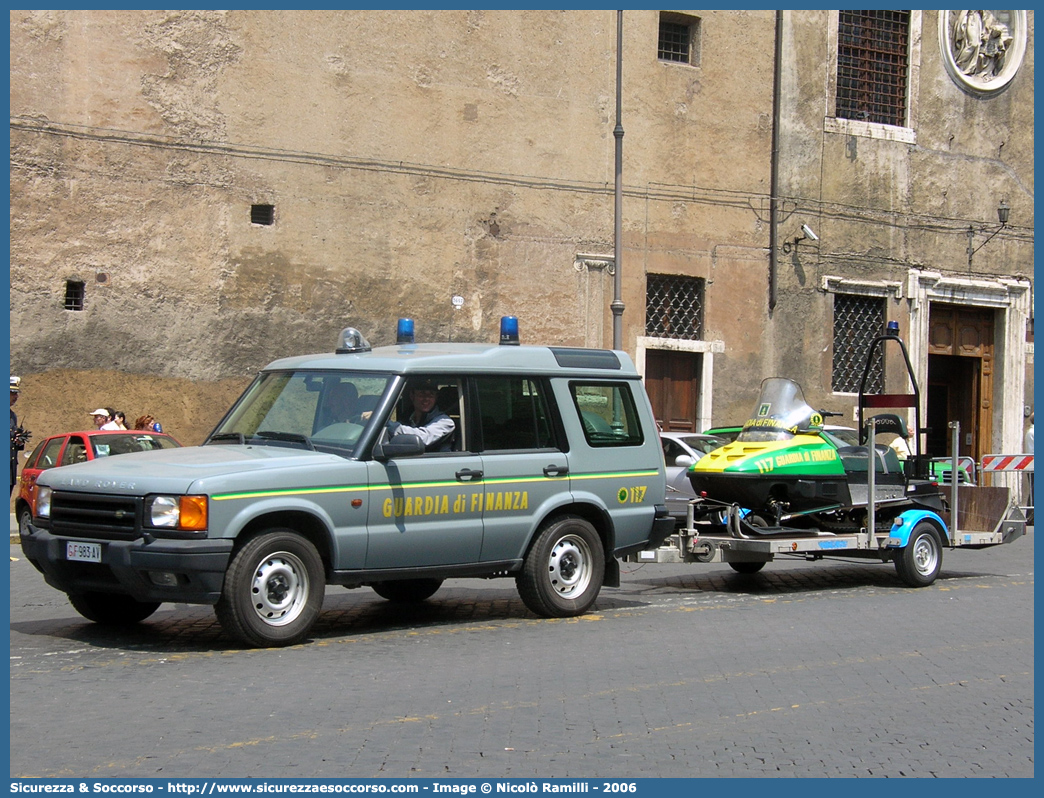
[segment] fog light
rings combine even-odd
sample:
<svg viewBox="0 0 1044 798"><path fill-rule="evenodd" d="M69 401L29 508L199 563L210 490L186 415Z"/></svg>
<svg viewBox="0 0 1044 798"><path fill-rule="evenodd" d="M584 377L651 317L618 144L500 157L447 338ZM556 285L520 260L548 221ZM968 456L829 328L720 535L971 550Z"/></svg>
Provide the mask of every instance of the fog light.
<svg viewBox="0 0 1044 798"><path fill-rule="evenodd" d="M176 573L166 572L149 572L150 578L155 585L167 587L176 587L178 584L178 579Z"/></svg>

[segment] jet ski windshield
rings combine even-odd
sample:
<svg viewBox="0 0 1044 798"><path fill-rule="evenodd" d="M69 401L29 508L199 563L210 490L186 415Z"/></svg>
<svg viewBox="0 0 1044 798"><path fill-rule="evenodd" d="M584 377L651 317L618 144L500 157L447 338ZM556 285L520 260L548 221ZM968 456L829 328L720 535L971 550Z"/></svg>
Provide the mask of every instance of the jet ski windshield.
<svg viewBox="0 0 1044 798"><path fill-rule="evenodd" d="M751 417L747 420L737 438L739 442L787 441L800 433L813 433L822 430L822 416L806 403L800 386L794 381L783 378L768 378L763 381L758 402Z"/></svg>

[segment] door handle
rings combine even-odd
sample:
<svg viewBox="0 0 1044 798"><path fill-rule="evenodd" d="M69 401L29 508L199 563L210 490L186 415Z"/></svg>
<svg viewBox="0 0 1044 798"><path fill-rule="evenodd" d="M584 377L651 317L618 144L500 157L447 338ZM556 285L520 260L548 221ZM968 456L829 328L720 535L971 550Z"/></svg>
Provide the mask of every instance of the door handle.
<svg viewBox="0 0 1044 798"><path fill-rule="evenodd" d="M474 470L465 468L459 471L457 471L455 475L457 480L463 482L470 482L481 481L483 477L483 470Z"/></svg>
<svg viewBox="0 0 1044 798"><path fill-rule="evenodd" d="M543 469L544 475L548 477L561 476L567 475L569 471L568 466L562 466L551 464Z"/></svg>

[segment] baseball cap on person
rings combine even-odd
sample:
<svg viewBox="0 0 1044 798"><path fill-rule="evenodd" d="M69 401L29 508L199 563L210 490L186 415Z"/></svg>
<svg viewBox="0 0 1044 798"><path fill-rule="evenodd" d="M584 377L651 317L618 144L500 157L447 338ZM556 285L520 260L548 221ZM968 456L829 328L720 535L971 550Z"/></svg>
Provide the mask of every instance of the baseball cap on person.
<svg viewBox="0 0 1044 798"><path fill-rule="evenodd" d="M99 408L89 414L96 417L98 415L105 416L107 419L109 415L107 410L103 408Z"/></svg>
<svg viewBox="0 0 1044 798"><path fill-rule="evenodd" d="M16 393L20 392L20 386L21 378L17 376L11 375L10 378L10 392Z"/></svg>
<svg viewBox="0 0 1044 798"><path fill-rule="evenodd" d="M415 390L438 391L438 386L436 382L430 379L422 378L410 383L410 391Z"/></svg>

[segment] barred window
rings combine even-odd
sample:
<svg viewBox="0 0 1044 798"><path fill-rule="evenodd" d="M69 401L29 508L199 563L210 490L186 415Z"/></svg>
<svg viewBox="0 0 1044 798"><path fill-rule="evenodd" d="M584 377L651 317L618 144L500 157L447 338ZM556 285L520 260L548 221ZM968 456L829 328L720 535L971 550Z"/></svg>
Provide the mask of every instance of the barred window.
<svg viewBox="0 0 1044 798"><path fill-rule="evenodd" d="M658 60L694 65L699 66L699 18L675 13L661 12L659 26L658 49Z"/></svg>
<svg viewBox="0 0 1044 798"><path fill-rule="evenodd" d="M849 11L841 10L839 14L836 117L904 127L906 121L906 113L910 11Z"/></svg>
<svg viewBox="0 0 1044 798"><path fill-rule="evenodd" d="M846 294L834 294L832 386L834 392L857 392L862 376L871 342L884 331L885 323L886 300L881 298ZM880 393L884 391L884 370L883 353L878 346L868 377L866 391Z"/></svg>
<svg viewBox="0 0 1044 798"><path fill-rule="evenodd" d="M646 334L655 337L689 340L701 340L703 335L705 279L684 276L648 274L647 279L646 324Z"/></svg>

